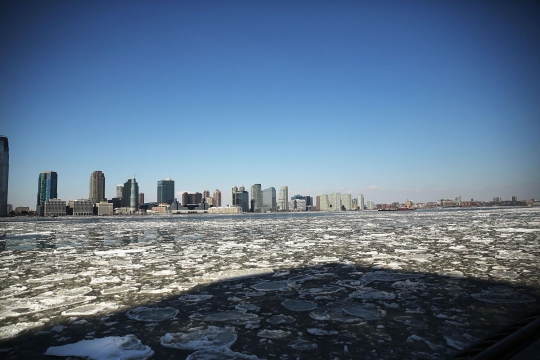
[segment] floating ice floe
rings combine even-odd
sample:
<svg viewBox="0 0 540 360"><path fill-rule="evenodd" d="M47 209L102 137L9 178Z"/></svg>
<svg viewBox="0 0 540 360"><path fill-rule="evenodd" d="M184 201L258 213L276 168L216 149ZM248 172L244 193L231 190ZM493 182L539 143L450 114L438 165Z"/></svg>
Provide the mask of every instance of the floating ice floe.
<svg viewBox="0 0 540 360"><path fill-rule="evenodd" d="M215 312L204 315L201 318L202 321L206 321L227 322L233 324L245 324L249 321L258 318L258 316L254 314L235 311L223 311L219 312Z"/></svg>
<svg viewBox="0 0 540 360"><path fill-rule="evenodd" d="M302 312L303 311L310 311L316 309L318 306L316 302L309 301L305 300L287 299L282 302L282 305L289 310L294 311Z"/></svg>
<svg viewBox="0 0 540 360"><path fill-rule="evenodd" d="M259 306L249 303L242 302L244 303L237 304L235 307L236 310L244 312L251 311L255 311L257 312L261 310L261 309Z"/></svg>
<svg viewBox="0 0 540 360"><path fill-rule="evenodd" d="M40 312L64 306L68 306L96 299L96 296L67 296L55 295L52 293L45 293L36 297L26 298L10 298L3 300L3 301L0 307L0 320L9 317L17 317Z"/></svg>
<svg viewBox="0 0 540 360"><path fill-rule="evenodd" d="M123 281L118 277L116 276L104 276L102 277L93 277L91 281L90 280L90 284L100 284L119 283Z"/></svg>
<svg viewBox="0 0 540 360"><path fill-rule="evenodd" d="M222 271L215 273L206 273L201 277L197 279L204 283L210 282L231 281L253 277L273 274L274 273L273 269L265 268L249 268L247 269L240 269L236 270Z"/></svg>
<svg viewBox="0 0 540 360"><path fill-rule="evenodd" d="M404 290L425 290L426 286L422 283L418 282L411 282L410 280L407 280L403 281L399 281L392 284L391 287L395 289Z"/></svg>
<svg viewBox="0 0 540 360"><path fill-rule="evenodd" d="M0 339L4 339L13 337L17 335L22 332L26 331L30 329L36 328L44 325L44 323L40 321L36 322L18 322L18 323L2 327L0 327Z"/></svg>
<svg viewBox="0 0 540 360"><path fill-rule="evenodd" d="M53 274L45 276L44 276L40 278L31 278L26 280L27 282L32 283L53 282L55 282L74 278L78 276L77 274Z"/></svg>
<svg viewBox="0 0 540 360"><path fill-rule="evenodd" d="M179 297L179 301L180 300L185 302L194 303L211 299L213 296L214 295L206 294L200 294L198 295L184 295Z"/></svg>
<svg viewBox="0 0 540 360"><path fill-rule="evenodd" d="M104 289L99 292L104 295L111 295L128 292L132 291L136 291L139 289L137 288L132 286L124 285L120 285L122 286L118 286Z"/></svg>
<svg viewBox="0 0 540 360"><path fill-rule="evenodd" d="M167 320L173 318L178 314L178 310L170 307L160 308L138 307L127 312L126 315L129 318L133 320L148 322L155 322Z"/></svg>
<svg viewBox="0 0 540 360"><path fill-rule="evenodd" d="M369 272L364 274L360 280L364 285L366 285L374 281L387 282L394 282L402 280L419 278L424 275L418 274L394 273L387 272L383 271L378 271L376 272Z"/></svg>
<svg viewBox="0 0 540 360"><path fill-rule="evenodd" d="M313 350L319 347L318 346L318 345L309 341L301 339L299 339L292 341L288 346L296 350L303 351Z"/></svg>
<svg viewBox="0 0 540 360"><path fill-rule="evenodd" d="M214 359L227 360L235 360L239 359L244 360L259 360L258 356L252 355L248 355L230 350L229 348L222 347L222 348L202 350L197 351L189 355L185 360L210 360Z"/></svg>
<svg viewBox="0 0 540 360"><path fill-rule="evenodd" d="M393 300L396 296L395 294L382 291L369 287L365 287L347 295L352 298L363 299L389 300Z"/></svg>
<svg viewBox="0 0 540 360"><path fill-rule="evenodd" d="M483 291L480 293L474 293L470 295L477 300L488 303L503 304L507 304L530 303L535 302L537 300L527 295L517 293L508 291L508 292Z"/></svg>
<svg viewBox="0 0 540 360"><path fill-rule="evenodd" d="M26 290L27 290L27 287L23 285L13 285L1 290L0 291L0 299L7 297L16 295L20 295L22 293Z"/></svg>
<svg viewBox="0 0 540 360"><path fill-rule="evenodd" d="M281 291L290 290L290 289L287 282L285 281L277 281L273 282L264 282L253 285L252 288L259 291Z"/></svg>
<svg viewBox="0 0 540 360"><path fill-rule="evenodd" d="M209 349L223 347L230 347L237 340L237 336L234 330L234 327L218 327L210 326L206 329L183 333L168 333L161 337L161 345L171 348L193 350Z"/></svg>
<svg viewBox="0 0 540 360"><path fill-rule="evenodd" d="M63 311L60 315L67 316L79 316L94 315L105 310L116 309L119 307L116 303L106 302L101 302L97 304L90 304L84 305Z"/></svg>
<svg viewBox="0 0 540 360"><path fill-rule="evenodd" d="M142 344L133 334L120 337L108 337L89 340L83 340L76 343L59 346L49 347L43 355L54 356L60 356L64 357L71 356L84 357L89 359L102 360L127 359L131 360L148 359L154 355L154 351L149 347Z"/></svg>
<svg viewBox="0 0 540 360"><path fill-rule="evenodd" d="M360 322L366 320L375 320L379 319L379 314L375 307L371 307L366 304L359 303L354 301L347 300L345 301L332 303L317 309L309 313L309 315L312 319L320 321L334 321L346 323Z"/></svg>
<svg viewBox="0 0 540 360"><path fill-rule="evenodd" d="M266 321L273 324L285 324L292 323L296 321L293 317L280 314L279 315L275 315L268 319Z"/></svg>
<svg viewBox="0 0 540 360"><path fill-rule="evenodd" d="M326 330L319 328L308 328L307 331L309 333L316 336L326 336L337 335L338 333L338 331L333 331Z"/></svg>
<svg viewBox="0 0 540 360"><path fill-rule="evenodd" d="M299 291L300 295L317 295L332 294L344 290L344 288L339 286L330 285L319 288L312 288L306 289Z"/></svg>
<svg viewBox="0 0 540 360"><path fill-rule="evenodd" d="M290 331L278 330L269 330L265 329L258 332L257 335L259 337L269 339L280 339L288 336L292 333Z"/></svg>

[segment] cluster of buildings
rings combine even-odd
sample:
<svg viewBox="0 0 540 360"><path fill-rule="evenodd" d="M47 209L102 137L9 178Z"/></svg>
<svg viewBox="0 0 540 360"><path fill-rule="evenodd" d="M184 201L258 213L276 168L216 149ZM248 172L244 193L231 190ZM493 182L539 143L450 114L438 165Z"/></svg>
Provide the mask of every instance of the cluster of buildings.
<svg viewBox="0 0 540 360"><path fill-rule="evenodd" d="M116 186L116 197L108 200L105 196L105 174L101 171L94 171L90 177L88 199L71 200L67 202L57 198L58 173L52 171L46 171L39 174L36 214L40 216L93 215L131 214L152 213L166 213L203 212L212 206L221 207L221 192L217 189L211 198L209 191L205 190L203 194L199 193L190 194L185 191L182 195L182 203L175 198L175 181L169 178L157 182L157 202L144 202L144 193L139 191L139 186L136 180L135 175L124 183Z"/></svg>
<svg viewBox="0 0 540 360"><path fill-rule="evenodd" d="M89 198L66 201L58 199L57 187L58 183L58 174L52 170L39 174L36 210L35 214L43 216L87 215L139 214L144 213L198 213L202 212L219 213L238 213L247 212L262 213L282 211L334 211L379 210L461 207L512 206L540 206L540 201L533 199L519 202L514 195L511 200L506 201L494 196L493 201L462 201L461 196L450 199L442 199L436 202L414 203L409 200L404 204L397 202L389 204L375 204L372 200L365 201L363 194L353 198L351 194L335 192L329 195L323 194L314 197L297 194L289 198L287 186L281 186L277 192L273 186L263 190L261 184L252 185L249 192L242 186L231 188L231 204L222 208L220 190L215 190L211 196L210 191L191 193L183 192L180 201L175 197L175 182L170 178L157 181L157 202L145 202L144 193L140 192L135 176L124 183L116 186L116 196L111 199L105 198L105 174L101 171L95 171L90 175ZM7 137L0 135L0 216L13 215L24 215L34 213L27 207L18 207L14 209L8 202L9 146Z"/></svg>

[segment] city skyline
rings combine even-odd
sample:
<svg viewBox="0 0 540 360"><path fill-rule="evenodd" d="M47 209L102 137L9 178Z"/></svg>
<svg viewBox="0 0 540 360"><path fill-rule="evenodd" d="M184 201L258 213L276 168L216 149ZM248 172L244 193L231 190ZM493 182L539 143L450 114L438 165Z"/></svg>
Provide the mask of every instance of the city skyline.
<svg viewBox="0 0 540 360"><path fill-rule="evenodd" d="M157 201L156 180L176 178L175 195L207 189L229 189L232 184L261 184L263 188L288 186L291 192L313 196L335 193L363 194L366 200L383 203L412 199L418 203L457 196L487 200L493 197L527 199L540 197L539 133L540 53L540 3L428 2L387 4L358 2L273 4L269 3L135 3L125 7L122 2L81 4L66 1L37 3L21 1L4 4L0 16L0 48L5 55L0 72L0 116L3 134L9 139L10 151L8 204L35 207L35 176L44 170L53 170L59 174L58 197L67 200L87 197L89 173L99 168L106 175L108 184L121 184L134 173L147 202ZM230 191L223 191L222 205L231 204ZM116 188L107 185L104 197L113 198Z"/></svg>

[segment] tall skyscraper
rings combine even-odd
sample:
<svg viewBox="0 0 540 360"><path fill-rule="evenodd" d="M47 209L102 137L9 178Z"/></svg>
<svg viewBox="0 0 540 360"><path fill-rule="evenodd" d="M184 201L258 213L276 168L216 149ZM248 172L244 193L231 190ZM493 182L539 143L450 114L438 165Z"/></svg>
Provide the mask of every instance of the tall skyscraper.
<svg viewBox="0 0 540 360"><path fill-rule="evenodd" d="M352 209L352 205L351 194L343 194L342 197L342 207L344 207L344 210L349 211Z"/></svg>
<svg viewBox="0 0 540 360"><path fill-rule="evenodd" d="M139 188L135 178L135 176L124 183L123 188L121 203L121 207L131 208L131 211L137 211L138 205L138 200Z"/></svg>
<svg viewBox="0 0 540 360"><path fill-rule="evenodd" d="M138 205L138 185L135 178L135 174L133 178L131 181L131 185L130 206L130 210L133 212L137 211Z"/></svg>
<svg viewBox="0 0 540 360"><path fill-rule="evenodd" d="M9 165L9 151L8 138L4 136L0 136L0 216L6 216L8 212L7 202L8 200L8 187Z"/></svg>
<svg viewBox="0 0 540 360"><path fill-rule="evenodd" d="M203 193L203 197L205 198L210 197L210 191L208 190L204 190Z"/></svg>
<svg viewBox="0 0 540 360"><path fill-rule="evenodd" d="M261 212L263 197L262 199L263 196L261 188L261 184L253 184L251 188L251 212Z"/></svg>
<svg viewBox="0 0 540 360"><path fill-rule="evenodd" d="M144 194L145 193L140 192L138 195L138 202L139 206L140 204L144 204L145 203Z"/></svg>
<svg viewBox="0 0 540 360"><path fill-rule="evenodd" d="M213 194L213 202L214 200L213 206L217 207L221 207L221 191L217 189L216 189Z"/></svg>
<svg viewBox="0 0 540 360"><path fill-rule="evenodd" d="M333 192L335 193L330 194L330 210L333 211L341 211L342 202L341 197L341 193L337 192Z"/></svg>
<svg viewBox="0 0 540 360"><path fill-rule="evenodd" d="M116 197L121 199L123 195L123 186L122 184L118 184L116 187Z"/></svg>
<svg viewBox="0 0 540 360"><path fill-rule="evenodd" d="M365 203L364 196L365 195L361 194L359 195L358 196L358 205L360 210L364 210L365 206Z"/></svg>
<svg viewBox="0 0 540 360"><path fill-rule="evenodd" d="M279 194L277 206L279 211L287 211L288 209L288 186L282 186L279 190Z"/></svg>
<svg viewBox="0 0 540 360"><path fill-rule="evenodd" d="M92 203L96 204L105 199L105 177L102 171L95 171L91 174L90 178L89 195L89 199Z"/></svg>
<svg viewBox="0 0 540 360"><path fill-rule="evenodd" d="M157 203L163 203L171 204L174 202L175 186L174 179L173 181L169 176L166 180L162 180L158 181L157 186Z"/></svg>
<svg viewBox="0 0 540 360"><path fill-rule="evenodd" d="M38 189L36 210L39 216L44 216L44 206L45 202L51 199L55 199L58 197L57 192L58 173L51 171L46 172L42 172L39 176L38 181Z"/></svg>
<svg viewBox="0 0 540 360"><path fill-rule="evenodd" d="M264 212L272 212L277 211L277 207L276 190L274 187L270 187L262 191L262 206L261 211Z"/></svg>
<svg viewBox="0 0 540 360"><path fill-rule="evenodd" d="M320 211L329 211L331 210L330 205L330 201L328 195L324 194L320 195L319 194L320 200Z"/></svg>

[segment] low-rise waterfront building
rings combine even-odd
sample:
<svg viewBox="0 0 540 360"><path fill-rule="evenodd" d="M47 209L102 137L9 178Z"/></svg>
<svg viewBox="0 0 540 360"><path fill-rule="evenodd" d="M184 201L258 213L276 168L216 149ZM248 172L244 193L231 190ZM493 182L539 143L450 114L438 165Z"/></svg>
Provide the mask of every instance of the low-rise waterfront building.
<svg viewBox="0 0 540 360"><path fill-rule="evenodd" d="M215 214L238 214L242 213L242 207L238 206L233 206L229 207L213 207L209 209L208 208L208 213Z"/></svg>
<svg viewBox="0 0 540 360"><path fill-rule="evenodd" d="M99 216L106 215L112 215L114 214L114 210L113 203L111 203L106 201L102 201L96 204L97 209L97 213Z"/></svg>
<svg viewBox="0 0 540 360"><path fill-rule="evenodd" d="M65 216L66 214L66 202L61 200L61 199L54 198L48 200L44 202L44 216Z"/></svg>
<svg viewBox="0 0 540 360"><path fill-rule="evenodd" d="M73 201L73 215L76 216L80 216L93 215L94 213L94 205L92 201L88 199L79 199Z"/></svg>

